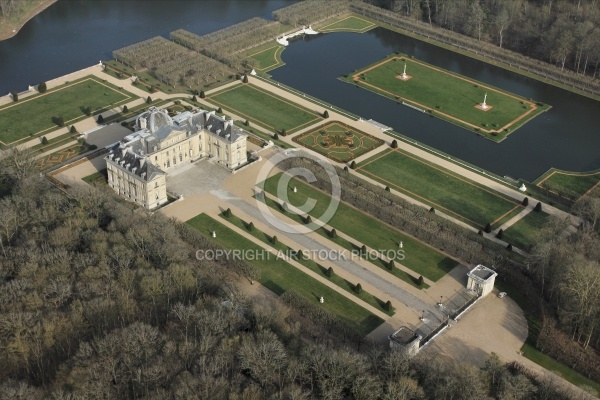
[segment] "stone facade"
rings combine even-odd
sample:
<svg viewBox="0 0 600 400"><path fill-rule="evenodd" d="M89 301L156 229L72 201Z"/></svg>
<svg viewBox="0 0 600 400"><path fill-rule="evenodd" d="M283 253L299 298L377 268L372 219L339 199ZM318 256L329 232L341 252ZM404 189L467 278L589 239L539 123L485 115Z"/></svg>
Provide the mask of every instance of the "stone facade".
<svg viewBox="0 0 600 400"><path fill-rule="evenodd" d="M178 166L206 157L230 170L235 170L247 163L246 148L247 134L241 129L233 125L233 121L204 110L186 111L170 117L166 111L153 107L136 117L135 132L112 146L106 159L108 176L108 183L119 195L148 209L153 209L167 202L166 181L169 171Z"/></svg>
<svg viewBox="0 0 600 400"><path fill-rule="evenodd" d="M489 268L479 264L468 273L467 289L477 293L480 297L484 297L492 291L494 287L495 279L497 273Z"/></svg>

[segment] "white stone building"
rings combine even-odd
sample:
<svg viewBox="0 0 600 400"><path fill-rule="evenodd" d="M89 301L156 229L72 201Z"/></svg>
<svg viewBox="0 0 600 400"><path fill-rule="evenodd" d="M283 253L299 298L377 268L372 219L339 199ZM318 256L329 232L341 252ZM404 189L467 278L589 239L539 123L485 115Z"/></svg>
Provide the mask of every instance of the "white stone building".
<svg viewBox="0 0 600 400"><path fill-rule="evenodd" d="M179 165L206 157L232 171L247 163L246 148L247 134L241 129L233 125L233 121L204 110L186 111L170 117L165 109L151 108L136 118L136 131L111 147L108 154L105 158L107 165L108 183L119 195L148 209L153 209L167 202L166 181L169 171Z"/></svg>
<svg viewBox="0 0 600 400"><path fill-rule="evenodd" d="M492 291L494 287L495 279L497 273L491 269L479 264L469 272L467 274L468 279L467 284L467 289L476 292L480 297L484 297Z"/></svg>

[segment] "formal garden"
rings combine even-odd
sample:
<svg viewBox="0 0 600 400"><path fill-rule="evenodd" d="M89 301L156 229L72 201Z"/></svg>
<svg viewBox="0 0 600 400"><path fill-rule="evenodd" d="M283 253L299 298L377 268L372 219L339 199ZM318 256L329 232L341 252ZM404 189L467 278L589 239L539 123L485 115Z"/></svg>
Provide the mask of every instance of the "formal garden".
<svg viewBox="0 0 600 400"><path fill-rule="evenodd" d="M281 134L290 134L323 119L323 115L294 103L251 84L241 84L218 92L207 97L208 101L232 113L249 120L251 124L256 124L274 133Z"/></svg>
<svg viewBox="0 0 600 400"><path fill-rule="evenodd" d="M293 138L293 141L326 156L335 161L343 163L350 161L384 144L384 141L349 126L343 123L337 121L322 125Z"/></svg>
<svg viewBox="0 0 600 400"><path fill-rule="evenodd" d="M292 290L298 293L307 300L316 305L318 304L326 310L335 315L355 329L362 335L366 335L383 323L382 319L376 316L346 297L306 274L287 262L276 257L276 253L272 253L270 256L256 257L252 260L246 260L260 270L260 277L258 281L264 286L278 295L282 295L287 291ZM201 214L186 222L192 227L198 230L201 234L228 249L234 249L255 254L261 254L268 251L205 214ZM325 299L323 304L318 303L321 296ZM216 237L211 237L214 230Z"/></svg>
<svg viewBox="0 0 600 400"><path fill-rule="evenodd" d="M103 82L95 77L90 76L68 83L42 93L31 96L0 108L0 140L3 145L13 144L25 138L39 136L45 133L63 126L69 125L88 116L102 112L135 99L136 96L107 82Z"/></svg>
<svg viewBox="0 0 600 400"><path fill-rule="evenodd" d="M374 156L360 163L356 168L358 172L393 189L412 197L438 210L442 211L481 230L489 223L492 229L500 225L522 210L521 203L436 165L398 149L390 149L385 152Z"/></svg>
<svg viewBox="0 0 600 400"><path fill-rule="evenodd" d="M391 268L388 262L375 261L376 265L385 269L399 278L416 287L423 287L416 284L416 278L422 276L436 282L458 264L435 249L412 237L364 213L345 203L341 202L332 218L326 223L332 228L350 237L354 241L349 241L341 237L333 237L330 231L316 228L316 232L331 239L344 248L351 251L361 251L362 245L381 252L398 251L400 243L405 254L405 259L397 262L414 271L414 275L407 274L402 270L395 268ZM332 200L329 195L293 177L287 188L287 193L289 204L302 210L306 215L295 215L296 222L308 223L306 216L310 215L312 219L316 220L322 217ZM277 186L282 174L277 174L258 185L275 198L277 195ZM308 211L303 206L310 198L314 203L314 207ZM272 208L282 210L279 205L271 203ZM292 212L287 216L294 216Z"/></svg>
<svg viewBox="0 0 600 400"><path fill-rule="evenodd" d="M481 134L485 137L499 142L520 126L542 112L548 110L551 106L516 95L426 63L404 55L392 55L376 63L344 76L342 80L372 91L421 112L427 113Z"/></svg>

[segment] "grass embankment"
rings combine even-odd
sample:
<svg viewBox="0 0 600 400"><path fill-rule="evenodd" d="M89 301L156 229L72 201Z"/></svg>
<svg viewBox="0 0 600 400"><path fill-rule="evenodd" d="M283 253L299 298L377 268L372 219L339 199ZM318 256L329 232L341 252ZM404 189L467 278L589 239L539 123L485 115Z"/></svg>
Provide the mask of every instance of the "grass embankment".
<svg viewBox="0 0 600 400"><path fill-rule="evenodd" d="M397 149L391 149L383 153L376 155L360 163L356 170L370 178L455 217L481 230L487 223L491 223L493 228L500 225L505 221L522 210L520 203L501 194L417 157Z"/></svg>
<svg viewBox="0 0 600 400"><path fill-rule="evenodd" d="M335 161L345 163L370 151L376 148L384 143L384 141L360 131L338 121L323 125L293 138L293 141L328 157Z"/></svg>
<svg viewBox="0 0 600 400"><path fill-rule="evenodd" d="M398 243L402 242L405 258L400 263L416 273L436 282L455 266L457 262L445 256L436 250L413 238L342 202L341 202L332 218L327 222L330 226L374 250L382 252L398 251ZM314 218L320 219L331 202L331 196L305 183L294 178L291 179L287 188L287 195L290 204L307 212ZM271 177L261 184L265 191L277 197L277 186L281 173ZM315 204L313 210L306 210L302 207L309 199L313 199ZM297 192L293 193L293 186L297 186Z"/></svg>
<svg viewBox="0 0 600 400"><path fill-rule="evenodd" d="M108 83L102 82L95 77L89 76L76 81L67 83L41 94L37 94L23 99L15 103L11 103L0 108L0 141L7 145L29 136L39 136L58 128L58 118L62 117L65 125L69 125L76 121L86 118L85 108L90 107L93 114L99 113L136 98L136 96L124 90L118 88Z"/></svg>
<svg viewBox="0 0 600 400"><path fill-rule="evenodd" d="M247 119L253 124L257 124L275 133L280 133L284 129L289 134L324 119L319 113L310 110L269 92L249 84L244 84L232 87L208 96L207 100L243 118Z"/></svg>
<svg viewBox="0 0 600 400"><path fill-rule="evenodd" d="M292 256L302 249L293 249L270 236L254 227L250 227L250 221L247 222L234 215L227 216L222 212L220 216L237 227L246 231L254 237L283 254L292 258L310 270L322 276L344 290L356 296L372 306L381 310L389 315L393 315L395 311L393 307L388 310L385 305L385 301L374 296L364 290L357 292L356 284L360 282L353 283L335 274L329 276L325 267L309 258L303 257L302 252L297 256Z"/></svg>
<svg viewBox="0 0 600 400"><path fill-rule="evenodd" d="M468 78L405 56L393 56L355 72L343 80L375 92L399 102L404 102L432 115L481 134L488 139L499 141L541 112L550 109L548 105L535 102ZM486 111L476 107L485 100L488 107ZM408 79L401 79L405 66Z"/></svg>
<svg viewBox="0 0 600 400"><path fill-rule="evenodd" d="M328 311L336 315L349 324L362 334L366 335L381 324L383 320L364 309L357 304L299 270L283 260L278 260L274 253L269 257L254 257L257 259L247 261L258 268L261 274L259 282L279 296L288 290L293 289L308 300L323 307ZM229 249L234 249L260 254L264 249L220 223L205 214L201 214L186 222L191 226L210 239ZM217 232L216 238L212 238L209 233L213 231ZM323 296L325 300L324 304L320 304L318 299Z"/></svg>
<svg viewBox="0 0 600 400"><path fill-rule="evenodd" d="M536 235L548 221L549 213L532 211L531 212L504 231L503 240L523 250L528 251L529 247L536 244Z"/></svg>
<svg viewBox="0 0 600 400"><path fill-rule="evenodd" d="M349 15L347 16L337 17L333 19L325 21L317 25L315 29L322 33L339 32L346 32L363 33L377 26L376 24L361 17L353 15Z"/></svg>
<svg viewBox="0 0 600 400"><path fill-rule="evenodd" d="M285 50L285 46L280 45L276 43L271 42L252 49L251 53L247 57L256 63L255 70L262 72L267 72L281 66L285 65L281 57L283 50Z"/></svg>
<svg viewBox="0 0 600 400"><path fill-rule="evenodd" d="M584 195L595 187L600 183L600 171L595 171L579 173L553 169L542 176L535 182L536 186L543 188L549 188L549 190L557 191L559 195L566 192L573 195L572 197L578 198Z"/></svg>

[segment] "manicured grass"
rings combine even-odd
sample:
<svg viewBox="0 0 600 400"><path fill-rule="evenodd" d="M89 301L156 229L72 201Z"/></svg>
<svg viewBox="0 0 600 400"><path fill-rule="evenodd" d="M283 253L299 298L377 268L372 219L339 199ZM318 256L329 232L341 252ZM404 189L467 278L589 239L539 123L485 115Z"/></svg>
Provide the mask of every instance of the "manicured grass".
<svg viewBox="0 0 600 400"><path fill-rule="evenodd" d="M134 95L102 82L92 77L88 77L79 81L61 86L45 93L33 96L5 106L0 109L0 139L5 145L26 137L59 128L53 120L60 115L64 119L65 125L69 125L71 121L85 117L84 108L90 106L94 113L113 107L136 97Z"/></svg>
<svg viewBox="0 0 600 400"><path fill-rule="evenodd" d="M417 273L435 282L442 277L458 263L434 249L360 211L346 204L341 202L332 218L328 221L329 225L373 249L377 251L398 251L398 243L403 242L403 249L405 253L405 259L399 262ZM309 212L313 218L320 218L328 207L331 200L330 196L305 183L293 178L289 183L287 190L288 199L290 204L301 209L305 212ZM261 184L265 191L277 197L277 184L282 174L278 174L269 178ZM308 199L313 199L315 204L313 210L306 210L303 206ZM293 193L293 186L297 187L297 192Z"/></svg>
<svg viewBox="0 0 600 400"><path fill-rule="evenodd" d="M276 44L250 55L249 57L258 63L257 69L264 72L274 69L281 66L285 64L281 58L281 54L286 47Z"/></svg>
<svg viewBox="0 0 600 400"><path fill-rule="evenodd" d="M104 170L100 171L97 172L82 178L82 180L91 185L92 184L96 183L103 184L107 184L107 172L105 168Z"/></svg>
<svg viewBox="0 0 600 400"><path fill-rule="evenodd" d="M205 214L201 214L186 222L191 226L199 231L205 236L227 248L251 252L255 254L265 254L265 258L256 256L254 260L246 260L259 269L261 274L260 283L280 296L287 290L293 289L299 293L308 300L324 308L328 311L338 316L361 333L365 335L372 331L384 321L352 301L307 275L283 260L277 259L275 253L267 257L264 249L220 223ZM325 302L320 305L319 300L320 295L325 298ZM210 237L211 231L217 232L217 238Z"/></svg>
<svg viewBox="0 0 600 400"><path fill-rule="evenodd" d="M367 31L377 26L373 23L356 16L349 16L338 21L319 27L318 30L320 32L341 32L346 31L362 33Z"/></svg>
<svg viewBox="0 0 600 400"><path fill-rule="evenodd" d="M375 260L375 257L366 257L361 254L361 246L350 241L340 236L332 237L329 230L324 227L319 227L315 226L315 232L335 243L342 248L348 251L348 256L364 258L375 266L382 269L398 278L408 284L418 289L426 289L430 287L428 284L424 283L421 285L418 284L418 276L414 276L394 265L392 269L390 264L379 256ZM305 224L304 217L283 209L276 201L266 197L264 201L266 205L300 224Z"/></svg>
<svg viewBox="0 0 600 400"><path fill-rule="evenodd" d="M542 188L546 187L553 191L557 191L559 195L569 192L574 198L580 197L586 193L600 182L600 171L598 171L587 173L574 173L557 170L553 170L541 178L536 184Z"/></svg>
<svg viewBox="0 0 600 400"><path fill-rule="evenodd" d="M532 211L529 214L504 231L503 240L518 247L519 248L527 251L530 245L534 245L536 235L548 221L549 213Z"/></svg>
<svg viewBox="0 0 600 400"><path fill-rule="evenodd" d="M393 56L355 72L345 80L400 102L408 103L433 115L482 134L487 138L497 141L501 140L517 128L541 112L548 110L549 106L528 100L482 83L405 56ZM491 107L486 112L475 107L483 101L487 92L486 104ZM412 78L404 80L398 78L403 72L406 64L406 74Z"/></svg>
<svg viewBox="0 0 600 400"><path fill-rule="evenodd" d="M395 149L375 156L359 164L357 171L392 188L404 193L435 208L450 214L478 228L482 228L488 223L492 223L519 206L518 202L452 173L448 171L402 151Z"/></svg>
<svg viewBox="0 0 600 400"><path fill-rule="evenodd" d="M320 126L314 129L293 138L293 141L302 145L339 162L347 162L368 152L376 148L384 143L384 141L360 131L340 122L332 122Z"/></svg>
<svg viewBox="0 0 600 400"><path fill-rule="evenodd" d="M288 134L303 128L311 124L322 120L322 116L315 112L307 109L257 87L249 84L244 84L230 88L207 97L208 101L216 104L224 109L247 119L252 123L258 124L275 133L280 132L284 128Z"/></svg>
<svg viewBox="0 0 600 400"><path fill-rule="evenodd" d="M378 298L363 290L359 293L356 292L356 285L334 274L331 276L327 276L327 269L313 260L301 255L292 258L312 271L322 276L346 291L354 295L374 307L377 308L391 316L396 312L393 306L389 311L385 307L385 301ZM221 212L220 216L237 227L246 231L253 236L279 251L283 255L290 256L302 249L293 249L278 241L274 242L272 237L261 231L255 228L251 229L248 228L248 223L233 215L226 217Z"/></svg>

